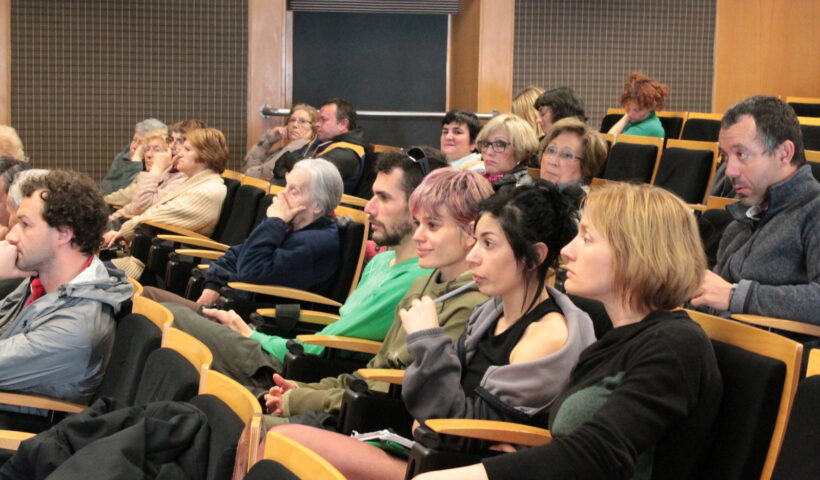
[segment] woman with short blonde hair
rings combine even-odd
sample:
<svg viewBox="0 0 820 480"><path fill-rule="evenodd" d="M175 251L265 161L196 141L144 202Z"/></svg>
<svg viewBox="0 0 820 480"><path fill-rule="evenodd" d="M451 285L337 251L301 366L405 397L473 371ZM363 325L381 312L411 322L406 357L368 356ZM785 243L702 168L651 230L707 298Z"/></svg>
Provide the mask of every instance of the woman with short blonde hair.
<svg viewBox="0 0 820 480"><path fill-rule="evenodd" d="M476 142L484 162L485 170L484 175L491 183L496 191L505 188L512 188L523 185L531 184L533 179L529 175L527 163L536 152L538 145L537 137L532 127L521 117L511 114L503 114L492 118L482 129L477 136Z"/></svg>
<svg viewBox="0 0 820 480"><path fill-rule="evenodd" d="M297 103L292 108L283 126L274 127L266 131L257 144L249 150L244 160L243 172L247 175L270 181L273 176L273 168L280 157L285 153L300 150L309 144L316 136L316 127L318 119L318 110L312 106L304 103ZM280 147L274 148L281 143Z"/></svg>

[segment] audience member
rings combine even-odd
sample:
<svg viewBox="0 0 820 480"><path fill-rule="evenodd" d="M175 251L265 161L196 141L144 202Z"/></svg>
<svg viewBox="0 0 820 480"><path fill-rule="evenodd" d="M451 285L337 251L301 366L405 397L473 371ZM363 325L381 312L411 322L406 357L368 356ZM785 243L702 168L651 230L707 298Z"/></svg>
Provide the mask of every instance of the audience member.
<svg viewBox="0 0 820 480"><path fill-rule="evenodd" d="M411 286L399 304L398 310L410 308L411 302L424 296L436 298L462 287L472 280L465 257L475 243L473 229L480 202L494 194L487 180L474 172L443 168L429 174L409 198L409 205L417 227L413 236L421 268L435 269L431 275L418 278ZM320 411L335 415L340 409L345 388L354 377L345 373L338 377L328 377L316 383L291 382L275 374L274 379L277 386L272 388L266 398L269 411L293 423L314 424L315 415L298 415ZM464 330L469 314L474 306L487 299L474 286L442 302L438 308L438 325L455 342ZM368 368L390 368L405 369L412 361L406 343L406 333L397 314L379 351L367 365ZM386 382L367 381L371 390L385 392L390 388Z"/></svg>
<svg viewBox="0 0 820 480"><path fill-rule="evenodd" d="M200 297L194 302L169 292L153 287L146 287L143 296L162 302L176 302L195 310L201 306L215 304L220 297L219 289L229 282L243 282L291 287L326 295L340 262L340 240L337 226L332 216L341 198L343 188L341 178L336 167L323 159L306 159L296 164L288 175L288 184L285 190L275 197L267 212L267 218L258 225L244 242L229 249L217 260L211 263L205 274L205 287Z"/></svg>
<svg viewBox="0 0 820 480"><path fill-rule="evenodd" d="M16 173L24 169L28 168L28 163L23 161L14 159L10 157L0 157L0 240L3 240L11 227L9 220L9 213L7 201L8 192L14 177Z"/></svg>
<svg viewBox="0 0 820 480"><path fill-rule="evenodd" d="M76 402L87 402L101 381L114 339L114 317L121 303L132 296L133 288L119 271L107 270L95 255L106 223L106 208L98 189L88 177L75 172L53 171L45 175L32 177L20 186L23 197L17 212L18 222L0 245L0 279L28 277L0 303L0 389L30 392Z"/></svg>
<svg viewBox="0 0 820 480"><path fill-rule="evenodd" d="M105 201L111 205L123 205L120 209L110 215L108 220L113 221L128 216L139 215L156 203L163 197L187 180L187 176L175 168L170 149L167 141L168 135L166 130L157 130L146 135L143 141L145 172L140 172L134 181L127 187L104 197Z"/></svg>
<svg viewBox="0 0 820 480"><path fill-rule="evenodd" d="M523 185L531 184L533 180L529 174L527 163L536 152L538 145L537 137L531 126L517 115L505 114L496 116L487 123L478 134L477 141L485 167L484 175L491 183L496 191L506 188L512 188Z"/></svg>
<svg viewBox="0 0 820 480"><path fill-rule="evenodd" d="M188 178L174 190L166 194L155 204L142 213L125 222L118 231L111 230L104 235L104 247L109 247L121 242L128 244L133 239L137 226L144 221L154 221L185 228L207 236L214 230L227 190L219 174L225 169L229 155L224 135L218 130L211 128L193 130L187 133L180 157L177 161L176 168ZM111 261L116 266L124 270L132 278L138 279L144 268L142 262L133 257L122 257Z"/></svg>
<svg viewBox="0 0 820 480"><path fill-rule="evenodd" d="M169 126L169 145L171 152L173 161L176 162L179 156L182 151L182 147L184 143L186 133L195 129L207 128L207 124L203 121L198 119L189 119L176 122Z"/></svg>
<svg viewBox="0 0 820 480"><path fill-rule="evenodd" d="M112 193L129 185L140 171L143 171L142 156L142 151L141 147L143 138L148 132L161 129L167 129L167 126L159 120L153 118L149 118L140 122L135 125L133 136L130 145L124 147L122 151L115 156L107 173L101 183L101 190L104 195Z"/></svg>
<svg viewBox="0 0 820 480"><path fill-rule="evenodd" d="M476 150L476 138L482 126L477 116L472 112L461 110L451 110L445 114L443 119L440 140L440 149L452 167L463 170L470 169L480 173L484 173L484 165L481 159L481 155Z"/></svg>
<svg viewBox="0 0 820 480"><path fill-rule="evenodd" d="M23 162L27 162L28 160L24 152L24 149L22 141L14 128L6 125L0 125L0 157L6 157Z"/></svg>
<svg viewBox="0 0 820 480"><path fill-rule="evenodd" d="M393 151L382 154L376 163L377 175L374 185L374 196L364 209L370 215L372 237L378 244L392 247L392 250L377 255L367 264L358 285L339 310L340 319L322 330L320 334L349 336L382 341L391 324L396 306L415 279L431 272L419 267L412 239L413 225L408 206L408 197L424 178L420 165L401 152ZM253 331L235 311L203 309L204 315L220 323L215 323L201 316L190 315L188 307L167 303L168 308L175 314L175 326L195 336L210 348L214 356L212 367L245 385L251 385L267 389L273 386L272 373L281 372L288 339ZM307 353L320 354L325 348L311 345L302 345ZM430 158L429 167L433 170L447 165L443 162Z"/></svg>
<svg viewBox="0 0 820 480"><path fill-rule="evenodd" d="M567 87L559 87L542 93L534 102L534 107L538 114L537 120L543 135L547 134L554 123L565 118L572 117L576 117L583 122L587 120L583 103L573 90Z"/></svg>
<svg viewBox="0 0 820 480"><path fill-rule="evenodd" d="M607 156L607 146L605 141L598 132L588 126L582 121L576 117L568 117L556 122L541 142L539 149L540 167L540 177L555 184L562 190L569 186L578 186L588 191L591 180L600 173Z"/></svg>
<svg viewBox="0 0 820 480"><path fill-rule="evenodd" d="M8 233L17 223L16 211L23 196L20 186L30 177L48 173L48 170L36 169L30 169L30 164L26 162L21 162L6 170L0 177L0 182L9 187L7 195L3 193L5 188L0 193L6 197L0 206L0 210L4 210L7 221L3 230L1 240L5 239ZM0 280L0 299L4 298L16 288L25 279L21 278L12 278Z"/></svg>
<svg viewBox="0 0 820 480"><path fill-rule="evenodd" d="M357 118L355 108L347 101L340 98L333 98L324 102L319 111L316 134L317 138L298 151L284 153L274 165L272 182L284 185L285 175L292 168L295 163L304 158L323 158L331 162L338 168L344 182L345 193L354 194L363 172L365 149L364 132L356 123Z"/></svg>
<svg viewBox="0 0 820 480"><path fill-rule="evenodd" d="M284 126L274 127L266 131L256 145L247 152L242 169L245 175L260 178L269 181L273 176L273 169L278 159L285 153L299 151L315 139L316 135L316 128L319 112L313 107L307 104L300 103L293 106ZM273 149L274 145L280 142L284 143L279 148Z"/></svg>
<svg viewBox="0 0 820 480"><path fill-rule="evenodd" d="M692 300L692 305L709 307L722 313L746 313L779 317L797 321L818 324L817 308L820 303L820 186L806 163L799 123L791 107L775 97L754 96L735 104L725 113L721 123L719 146L725 165L725 173L740 201L725 208L734 219L724 231L713 271L707 271L701 287Z"/></svg>
<svg viewBox="0 0 820 480"><path fill-rule="evenodd" d="M567 296L544 284L548 269L556 265L560 249L575 236L577 213L572 202L551 185L539 181L536 185L507 190L482 203L480 216L475 228L476 244L467 256L467 262L481 292L491 297L488 301L474 308L464 333L455 345L439 326L436 303L428 296L413 300L410 307L399 311L412 361L403 379L402 397L411 415L422 423L431 418L469 418L514 421L545 425L545 411L565 385L582 351L596 339L590 317L572 304ZM405 478L406 462L376 447L345 436L300 425L282 425L275 430L298 440L327 459L348 478Z"/></svg>
<svg viewBox="0 0 820 480"><path fill-rule="evenodd" d="M655 112L662 109L665 98L669 95L669 87L647 76L642 71L635 71L630 74L620 98L620 103L626 111L625 115L607 132L614 135L623 134L665 138L665 131Z"/></svg>
<svg viewBox="0 0 820 480"><path fill-rule="evenodd" d="M520 117L529 123L539 138L545 133L541 129L538 112L534 105L538 97L545 92L542 88L534 86L528 86L516 94L513 98L511 109L511 113Z"/></svg>
<svg viewBox="0 0 820 480"><path fill-rule="evenodd" d="M424 474L416 478L425 480L448 479L501 479L580 478L591 479L634 478L695 479L709 446L710 431L720 405L722 387L720 374L709 338L683 311L674 311L696 290L701 280L705 259L693 216L684 203L672 194L653 186L620 184L592 190L587 198L577 237L562 250L569 273L565 286L568 292L602 301L615 327L583 352L569 380L569 384L550 406L551 443L513 453L484 459L483 463L467 467ZM511 446L500 446L501 450L514 451Z"/></svg>

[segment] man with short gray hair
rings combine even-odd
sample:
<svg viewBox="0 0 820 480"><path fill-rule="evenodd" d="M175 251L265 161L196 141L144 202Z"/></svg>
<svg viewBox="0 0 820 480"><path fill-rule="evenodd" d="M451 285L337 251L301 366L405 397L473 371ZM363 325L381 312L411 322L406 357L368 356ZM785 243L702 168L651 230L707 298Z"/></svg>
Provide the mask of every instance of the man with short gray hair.
<svg viewBox="0 0 820 480"><path fill-rule="evenodd" d="M343 184L337 168L331 163L322 159L305 159L296 164L287 175L287 188L275 197L267 212L267 218L260 223L243 243L232 247L209 267L205 275L205 289L195 304L178 296L152 287L146 287L143 295L158 301L181 303L192 308L214 304L219 298L219 289L229 282L243 282L291 287L326 295L340 263L340 243L337 224L331 217L342 196Z"/></svg>
<svg viewBox="0 0 820 480"><path fill-rule="evenodd" d="M155 130L168 128L163 122L155 118L148 118L136 124L131 142L128 146L124 147L122 151L115 156L107 173L101 184L101 188L103 195L107 195L113 192L126 187L131 183L139 172L143 171L143 167L142 140L147 133Z"/></svg>

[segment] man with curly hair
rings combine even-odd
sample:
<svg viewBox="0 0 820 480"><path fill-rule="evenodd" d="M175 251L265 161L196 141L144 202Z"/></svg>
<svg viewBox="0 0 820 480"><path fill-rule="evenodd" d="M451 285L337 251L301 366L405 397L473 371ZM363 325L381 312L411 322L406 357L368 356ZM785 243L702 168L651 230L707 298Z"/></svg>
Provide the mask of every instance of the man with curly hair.
<svg viewBox="0 0 820 480"><path fill-rule="evenodd" d="M0 279L25 277L24 281L0 303L0 390L24 391L76 402L87 402L101 382L113 343L115 326L114 317L123 302L131 297L133 289L122 272L107 269L96 256L107 221L107 210L99 190L87 176L67 171L52 171L46 175L32 177L21 185L23 196L17 211L18 222L0 244Z"/></svg>

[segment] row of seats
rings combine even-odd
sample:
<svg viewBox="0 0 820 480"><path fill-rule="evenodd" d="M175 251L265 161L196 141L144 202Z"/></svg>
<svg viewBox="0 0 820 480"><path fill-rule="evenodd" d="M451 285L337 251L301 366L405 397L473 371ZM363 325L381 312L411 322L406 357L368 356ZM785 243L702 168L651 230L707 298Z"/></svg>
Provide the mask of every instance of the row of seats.
<svg viewBox="0 0 820 480"><path fill-rule="evenodd" d="M666 133L665 138L698 141L717 142L720 130L720 124L723 114L710 113L661 111L656 113ZM820 115L812 116L797 116L803 136L805 150L820 150ZM605 133L626 113L623 108L609 108L601 123L600 132Z"/></svg>

